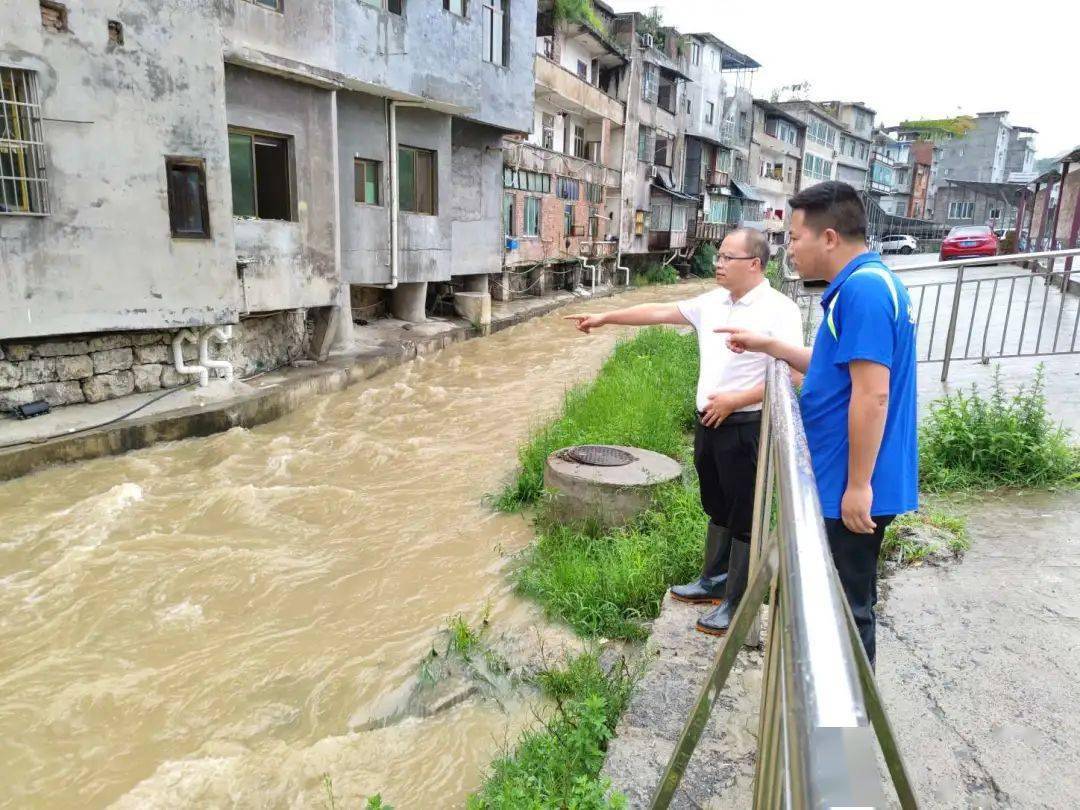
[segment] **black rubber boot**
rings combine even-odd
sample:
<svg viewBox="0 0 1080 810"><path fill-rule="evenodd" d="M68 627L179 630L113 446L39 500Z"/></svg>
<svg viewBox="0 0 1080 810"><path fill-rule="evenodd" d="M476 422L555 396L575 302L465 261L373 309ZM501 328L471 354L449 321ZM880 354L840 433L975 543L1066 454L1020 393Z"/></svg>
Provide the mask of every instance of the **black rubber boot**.
<svg viewBox="0 0 1080 810"><path fill-rule="evenodd" d="M696 623L696 630L713 635L725 635L730 625L747 587L750 559L750 543L747 539L732 538L724 602L703 614Z"/></svg>
<svg viewBox="0 0 1080 810"><path fill-rule="evenodd" d="M672 598L680 601L694 603L717 603L723 598L728 576L728 561L731 545L731 534L726 528L715 524L710 521L707 530L704 565L701 576L693 583L671 587Z"/></svg>

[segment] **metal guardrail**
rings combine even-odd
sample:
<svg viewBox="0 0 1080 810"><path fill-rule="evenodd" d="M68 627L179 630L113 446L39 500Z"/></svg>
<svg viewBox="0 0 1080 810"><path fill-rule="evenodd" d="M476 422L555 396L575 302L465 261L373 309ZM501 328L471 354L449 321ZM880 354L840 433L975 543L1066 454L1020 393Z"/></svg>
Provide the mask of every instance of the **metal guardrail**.
<svg viewBox="0 0 1080 810"><path fill-rule="evenodd" d="M947 381L952 362L972 359L987 364L993 359L1060 355L1080 353L1080 297L1065 293L1074 277L1069 259L1080 256L1080 248L912 264L896 268L909 292L918 334L917 357L919 363L942 363L940 381ZM801 305L809 341L821 315L815 304L816 295L807 291L797 275L786 274L782 291ZM953 277L939 281L917 282L919 271L955 270ZM973 276L974 270L997 266L1035 264L1031 269L1004 268L1000 274Z"/></svg>
<svg viewBox="0 0 1080 810"><path fill-rule="evenodd" d="M765 596L769 594L769 614L764 661L753 808L886 808L884 781L878 769L874 741L878 743L902 809L918 807L830 554L798 405L786 363L772 360L768 369L755 492L750 583L650 805L653 809L668 807L738 654L756 622Z"/></svg>

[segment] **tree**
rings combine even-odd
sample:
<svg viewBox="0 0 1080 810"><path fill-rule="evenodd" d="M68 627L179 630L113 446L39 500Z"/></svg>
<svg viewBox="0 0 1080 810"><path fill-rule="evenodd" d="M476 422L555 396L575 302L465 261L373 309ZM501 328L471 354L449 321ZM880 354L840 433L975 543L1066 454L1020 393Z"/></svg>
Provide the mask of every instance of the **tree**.
<svg viewBox="0 0 1080 810"><path fill-rule="evenodd" d="M807 80L787 85L774 89L770 95L770 101L774 103L782 100L786 101L791 100L804 100L809 96L811 88L811 83Z"/></svg>

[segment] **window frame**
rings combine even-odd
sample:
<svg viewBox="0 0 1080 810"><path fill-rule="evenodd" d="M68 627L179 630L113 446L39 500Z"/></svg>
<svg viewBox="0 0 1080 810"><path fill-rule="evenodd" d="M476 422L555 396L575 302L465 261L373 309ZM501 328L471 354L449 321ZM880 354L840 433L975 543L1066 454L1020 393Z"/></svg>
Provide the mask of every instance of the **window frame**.
<svg viewBox="0 0 1080 810"><path fill-rule="evenodd" d="M11 184L16 204L20 198L19 187L26 206L11 210L0 210L0 216L46 216L51 213L47 161L42 123L42 116L36 71L0 65L0 121L5 122L7 132L14 136L5 140L4 154L10 156L11 174L0 172L6 179L0 181L0 207L8 209L7 184Z"/></svg>
<svg viewBox="0 0 1080 810"><path fill-rule="evenodd" d="M401 16L405 16L405 0L360 0L361 5L365 5L376 10ZM390 7L392 3L397 6L397 11Z"/></svg>
<svg viewBox="0 0 1080 810"><path fill-rule="evenodd" d="M539 238L541 234L542 220L542 198L534 196L525 196L523 204L523 222L520 236L531 238ZM535 229L534 233L530 232L530 210L533 208Z"/></svg>
<svg viewBox="0 0 1080 810"><path fill-rule="evenodd" d="M443 0L443 10L448 13L463 19L468 19L468 4L469 0ZM460 12L455 11L451 7L452 2L460 2L461 8Z"/></svg>
<svg viewBox="0 0 1080 810"><path fill-rule="evenodd" d="M574 211L575 205L571 202L564 203L563 214L563 236L567 238L572 237L575 225L575 213Z"/></svg>
<svg viewBox="0 0 1080 810"><path fill-rule="evenodd" d="M639 161L651 163L653 156L650 146L650 142L653 137L653 131L648 127L639 125L638 134L638 148L637 153Z"/></svg>
<svg viewBox="0 0 1080 810"><path fill-rule="evenodd" d="M504 192L503 197L503 202L502 217L503 221L504 237L516 236L516 218L517 196L511 192Z"/></svg>
<svg viewBox="0 0 1080 810"><path fill-rule="evenodd" d="M382 181L383 177L382 161L356 156L354 160L354 202L358 204L382 207L383 203ZM375 201L370 201L358 197L362 188L366 189L366 166L374 167L375 173L374 187L375 191ZM357 182L358 178L357 171L361 165L365 166L365 174L362 182Z"/></svg>
<svg viewBox="0 0 1080 810"><path fill-rule="evenodd" d="M715 115L715 102L711 101L705 101L705 123L711 125L714 123Z"/></svg>
<svg viewBox="0 0 1080 810"><path fill-rule="evenodd" d="M205 158L187 155L165 155L167 209L169 216L170 237L174 239L197 240L212 240L213 236L206 184ZM175 214L173 186L171 180L173 167L178 166L195 169L198 175L199 184L199 198L198 202L203 215L203 229L198 232L178 231Z"/></svg>
<svg viewBox="0 0 1080 810"><path fill-rule="evenodd" d="M481 18L482 42L487 46L487 52L482 54L482 60L498 67L507 67L509 60L509 17L510 13L509 0L481 0ZM498 61L494 58L495 52L495 32L494 23L497 16L499 20L501 37L499 57Z"/></svg>
<svg viewBox="0 0 1080 810"><path fill-rule="evenodd" d="M398 212L427 216L439 216L438 159L438 151L419 147L415 147L398 143L398 177L394 179L398 184ZM401 178L400 166L401 162L401 154L403 150L415 153L423 153L430 156L431 164L431 211L416 210L402 207L400 202L401 198L400 188ZM420 197L417 181L419 176L415 169L416 162L414 157L414 166L413 177L414 185L413 192L414 204Z"/></svg>
<svg viewBox="0 0 1080 810"><path fill-rule="evenodd" d="M297 198L296 181L294 167L294 146L292 136L281 133L268 132L240 126L227 126L227 138L231 139L232 135L242 135L251 138L252 162L253 169L252 178L253 206L255 212L251 218L269 221L282 221L293 222L297 221ZM258 175L255 166L255 142L257 138L279 141L284 144L286 151L285 155L289 206L288 217L284 219L279 218L261 217L258 211ZM232 177L231 156L231 144L230 147L230 185ZM235 198L233 204L233 216L248 216L235 214Z"/></svg>

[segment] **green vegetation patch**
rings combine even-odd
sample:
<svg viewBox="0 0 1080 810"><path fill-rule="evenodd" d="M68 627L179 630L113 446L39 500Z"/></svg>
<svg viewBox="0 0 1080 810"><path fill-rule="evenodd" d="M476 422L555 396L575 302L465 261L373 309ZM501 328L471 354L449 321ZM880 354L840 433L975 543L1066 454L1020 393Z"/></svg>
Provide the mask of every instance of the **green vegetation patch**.
<svg viewBox="0 0 1080 810"><path fill-rule="evenodd" d="M686 458L688 431L693 427L697 364L696 336L662 328L640 330L634 338L619 343L593 382L575 387L567 393L562 411L552 423L536 431L519 453L521 468L516 477L496 498L496 507L504 511L513 511L537 502L542 494L544 465L549 454L561 448L582 444L614 444L644 448L678 458Z"/></svg>
<svg viewBox="0 0 1080 810"><path fill-rule="evenodd" d="M901 565L917 565L929 560L940 561L959 558L970 548L970 539L967 529L967 521L964 516L933 508L900 516L887 528L879 557L881 563L891 562Z"/></svg>
<svg viewBox="0 0 1080 810"><path fill-rule="evenodd" d="M1044 392L1044 367L1040 365L1030 386L1021 386L1011 397L1006 394L1000 375L1000 368L996 369L988 397L973 384L970 393L958 392L931 404L929 414L921 426L920 445L920 478L923 491L938 492L1015 487L1040 488L1077 485L1080 481L1080 449L1071 443L1071 433L1053 421L1047 413Z"/></svg>
<svg viewBox="0 0 1080 810"><path fill-rule="evenodd" d="M546 810L550 808L573 808L577 810L614 810L627 807L625 798L616 793L609 798L610 782L599 777L608 741L629 699L634 678L624 665L609 674L604 671L596 654L584 654L562 668L541 673L537 679L538 686L556 703L553 716L536 729L523 734L513 751L494 762L490 774L479 792L469 798L468 810Z"/></svg>

